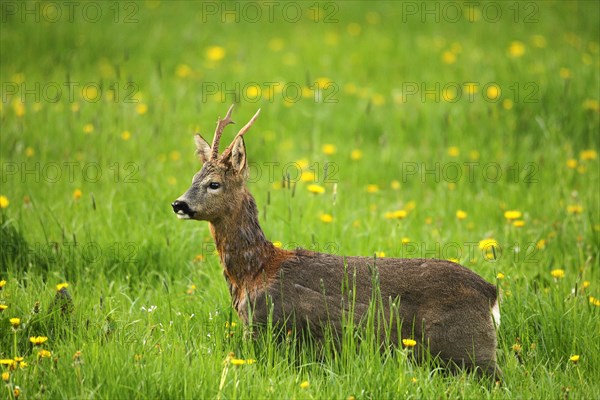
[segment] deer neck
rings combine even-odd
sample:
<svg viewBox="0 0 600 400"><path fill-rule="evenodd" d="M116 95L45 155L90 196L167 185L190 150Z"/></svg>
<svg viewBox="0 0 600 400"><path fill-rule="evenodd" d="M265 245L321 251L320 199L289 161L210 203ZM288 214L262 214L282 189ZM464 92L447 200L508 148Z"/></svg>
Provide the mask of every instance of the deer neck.
<svg viewBox="0 0 600 400"><path fill-rule="evenodd" d="M243 287L248 282L264 272L275 252L275 246L265 237L258 220L258 211L253 197L245 188L242 194L242 206L222 218L210 222L210 229L216 245L226 276L235 287Z"/></svg>

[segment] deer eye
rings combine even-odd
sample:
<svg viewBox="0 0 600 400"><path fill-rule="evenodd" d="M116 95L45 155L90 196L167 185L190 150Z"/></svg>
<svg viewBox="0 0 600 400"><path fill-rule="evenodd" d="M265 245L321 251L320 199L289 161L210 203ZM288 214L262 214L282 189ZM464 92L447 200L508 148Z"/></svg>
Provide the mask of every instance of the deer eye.
<svg viewBox="0 0 600 400"><path fill-rule="evenodd" d="M221 186L222 185L218 182L210 182L208 186L210 189L215 190L220 188Z"/></svg>

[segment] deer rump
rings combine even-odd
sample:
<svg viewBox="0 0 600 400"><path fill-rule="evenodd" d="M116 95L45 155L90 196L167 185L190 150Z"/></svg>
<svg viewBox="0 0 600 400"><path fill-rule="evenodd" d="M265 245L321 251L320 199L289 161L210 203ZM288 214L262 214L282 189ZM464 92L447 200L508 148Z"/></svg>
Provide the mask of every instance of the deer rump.
<svg viewBox="0 0 600 400"><path fill-rule="evenodd" d="M290 253L290 257L281 263L277 273L269 280L262 279L254 289L241 298L234 294L234 304L241 319L247 324L260 327L268 322L271 312L273 324L283 332L295 329L300 332L308 332L317 341L323 340L328 326L338 338L342 331L342 322L352 311L355 326L365 319L371 303L379 304L385 321L393 321L388 328L391 342L398 345L401 339L410 338L416 340L415 355L423 355L425 351L443 361L471 368L477 366L486 374L500 375L496 362L496 325L500 322L492 317L492 311L498 308L496 287L465 267L449 261L434 259L409 259L357 257L344 257L299 249ZM383 344L386 333L382 328L379 339Z"/></svg>

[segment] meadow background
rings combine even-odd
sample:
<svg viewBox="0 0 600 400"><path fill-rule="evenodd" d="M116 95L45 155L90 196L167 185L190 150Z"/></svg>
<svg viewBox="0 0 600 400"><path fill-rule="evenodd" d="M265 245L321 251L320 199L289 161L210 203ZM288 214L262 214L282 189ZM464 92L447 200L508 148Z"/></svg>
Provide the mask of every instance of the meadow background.
<svg viewBox="0 0 600 400"><path fill-rule="evenodd" d="M1 182L0 349L2 398L457 398L600 398L599 167L599 4L594 1L548 2L364 2L76 2L1 2ZM235 315L206 223L178 221L169 204L186 190L197 168L192 135L198 131L211 141L215 123L233 102L238 129L260 107L263 113L245 139L253 172L249 186L259 205L261 223L268 237L282 247L303 247L342 254L455 259L501 287L503 296L498 355L506 383L492 387L468 374L448 376L407 361L408 348L379 353L367 338L361 345L318 360L309 349L297 352L293 345L247 341ZM222 140L228 143L237 129L229 127Z"/></svg>

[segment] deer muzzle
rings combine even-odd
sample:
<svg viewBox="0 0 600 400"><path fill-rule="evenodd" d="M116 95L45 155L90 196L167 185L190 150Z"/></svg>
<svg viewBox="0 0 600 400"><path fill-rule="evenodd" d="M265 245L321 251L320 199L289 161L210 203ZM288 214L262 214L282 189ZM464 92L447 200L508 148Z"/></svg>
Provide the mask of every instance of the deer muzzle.
<svg viewBox="0 0 600 400"><path fill-rule="evenodd" d="M190 219L192 216L193 212L189 206L187 202L180 200L176 200L171 204L173 209L179 219Z"/></svg>

